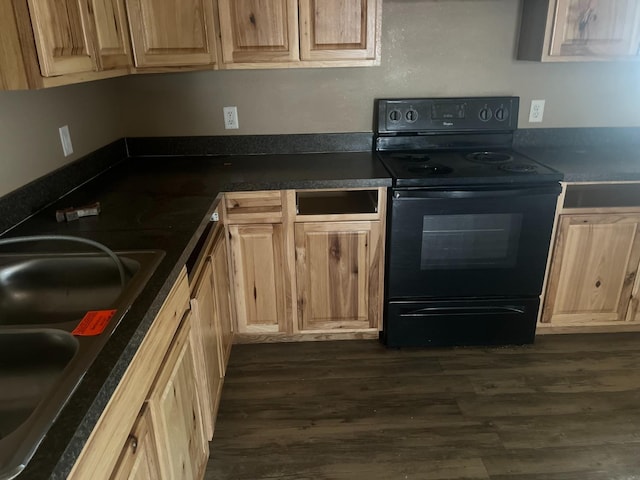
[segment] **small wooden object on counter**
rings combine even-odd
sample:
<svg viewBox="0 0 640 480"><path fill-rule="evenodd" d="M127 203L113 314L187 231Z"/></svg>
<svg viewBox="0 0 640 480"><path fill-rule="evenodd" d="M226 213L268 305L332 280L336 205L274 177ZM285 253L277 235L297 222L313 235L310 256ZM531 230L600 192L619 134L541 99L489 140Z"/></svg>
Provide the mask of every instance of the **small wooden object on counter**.
<svg viewBox="0 0 640 480"><path fill-rule="evenodd" d="M640 3L636 0L525 0L522 13L518 52L518 59L553 62L568 61L637 60L640 48Z"/></svg>

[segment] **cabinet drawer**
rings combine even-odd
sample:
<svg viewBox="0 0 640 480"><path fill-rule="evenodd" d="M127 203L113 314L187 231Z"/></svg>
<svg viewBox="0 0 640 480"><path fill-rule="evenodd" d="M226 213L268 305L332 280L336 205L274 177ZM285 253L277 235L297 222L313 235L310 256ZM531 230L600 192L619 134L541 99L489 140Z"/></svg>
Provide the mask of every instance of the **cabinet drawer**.
<svg viewBox="0 0 640 480"><path fill-rule="evenodd" d="M308 190L295 192L296 221L330 221L359 220L379 220L384 213L384 204L386 198L384 189L375 188L371 189L333 190Z"/></svg>
<svg viewBox="0 0 640 480"><path fill-rule="evenodd" d="M282 221L283 215L282 196L280 191L259 191L257 192L233 192L225 194L225 198L226 214L228 223L278 223Z"/></svg>

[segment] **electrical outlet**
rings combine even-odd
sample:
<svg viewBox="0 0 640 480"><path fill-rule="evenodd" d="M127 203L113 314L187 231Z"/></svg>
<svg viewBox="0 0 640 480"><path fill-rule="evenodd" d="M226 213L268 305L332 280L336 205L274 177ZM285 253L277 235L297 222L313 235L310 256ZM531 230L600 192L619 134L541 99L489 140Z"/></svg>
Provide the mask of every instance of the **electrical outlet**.
<svg viewBox="0 0 640 480"><path fill-rule="evenodd" d="M67 157L73 153L73 147L71 139L68 125L59 128L59 134L63 150L64 156Z"/></svg>
<svg viewBox="0 0 640 480"><path fill-rule="evenodd" d="M529 121L531 123L540 123L543 121L543 117L545 104L545 100L532 100L531 103Z"/></svg>
<svg viewBox="0 0 640 480"><path fill-rule="evenodd" d="M237 129L239 128L237 108L236 106L229 106L227 107L223 107L224 121L225 129Z"/></svg>

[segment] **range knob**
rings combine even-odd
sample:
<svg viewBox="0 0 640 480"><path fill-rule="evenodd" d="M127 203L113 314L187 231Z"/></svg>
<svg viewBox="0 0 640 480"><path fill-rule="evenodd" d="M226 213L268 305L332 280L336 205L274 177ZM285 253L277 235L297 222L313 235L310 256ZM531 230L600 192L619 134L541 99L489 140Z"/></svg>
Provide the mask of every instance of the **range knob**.
<svg viewBox="0 0 640 480"><path fill-rule="evenodd" d="M392 110L389 114L389 119L393 122L398 122L402 117L402 115L400 111L398 110Z"/></svg>
<svg viewBox="0 0 640 480"><path fill-rule="evenodd" d="M493 114L492 110L487 106L485 106L479 111L478 115L479 119L484 122L487 122L492 118Z"/></svg>
<svg viewBox="0 0 640 480"><path fill-rule="evenodd" d="M418 118L418 113L415 109L411 109L406 112L405 117L405 118L408 123L414 123Z"/></svg>
<svg viewBox="0 0 640 480"><path fill-rule="evenodd" d="M506 120L509 116L509 110L502 106L496 110L494 114L494 115L496 119L497 120L501 122Z"/></svg>

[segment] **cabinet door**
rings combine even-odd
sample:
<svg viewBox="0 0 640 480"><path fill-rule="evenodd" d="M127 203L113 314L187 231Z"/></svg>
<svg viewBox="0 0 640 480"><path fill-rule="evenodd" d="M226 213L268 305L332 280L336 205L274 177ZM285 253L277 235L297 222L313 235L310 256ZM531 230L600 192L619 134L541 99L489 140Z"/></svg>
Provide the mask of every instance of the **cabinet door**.
<svg viewBox="0 0 640 480"><path fill-rule="evenodd" d="M127 8L129 16L129 24L133 45L136 67L160 67L206 65L215 64L215 42L213 4L210 0L167 0L160 2L149 0L127 0Z"/></svg>
<svg viewBox="0 0 640 480"><path fill-rule="evenodd" d="M597 57L638 55L638 30L640 26L640 2L636 0L557 0L554 26L550 51L550 56L593 56Z"/></svg>
<svg viewBox="0 0 640 480"><path fill-rule="evenodd" d="M221 42L224 63L290 62L299 60L298 31L298 8L296 0L218 0L220 18Z"/></svg>
<svg viewBox="0 0 640 480"><path fill-rule="evenodd" d="M376 43L378 23L381 12L381 2L377 0L300 0L301 60L335 60L374 59L376 55Z"/></svg>
<svg viewBox="0 0 640 480"><path fill-rule="evenodd" d="M201 413L190 334L191 324L191 315L187 313L176 336L149 396L148 402L160 460L161 474L160 478L175 479L192 479L203 478L208 454L208 446L201 421Z"/></svg>
<svg viewBox="0 0 640 480"><path fill-rule="evenodd" d="M541 322L555 325L605 325L612 322L624 321L640 259L640 214L586 214L582 215L561 215L548 284L547 297Z"/></svg>
<svg viewBox="0 0 640 480"><path fill-rule="evenodd" d="M149 410L145 405L127 441L117 465L111 478L113 480L150 480L160 478L160 473L159 460L154 437Z"/></svg>
<svg viewBox="0 0 640 480"><path fill-rule="evenodd" d="M261 224L257 225L230 225L229 229L237 321L237 332L242 333L273 333L286 330L285 320L284 283L283 228L281 224Z"/></svg>
<svg viewBox="0 0 640 480"><path fill-rule="evenodd" d="M93 22L95 29L95 49L98 62L101 70L125 68L132 64L128 29L124 0L89 0L89 13L93 18Z"/></svg>
<svg viewBox="0 0 640 480"><path fill-rule="evenodd" d="M208 257L202 270L196 286L191 304L193 315L193 347L196 354L196 362L200 365L202 390L200 396L203 413L205 431L208 439L212 438L222 385L221 376L222 378L220 328L213 288L212 260Z"/></svg>
<svg viewBox="0 0 640 480"><path fill-rule="evenodd" d="M301 330L361 329L377 328L379 315L378 301L381 284L381 275L382 261L380 221L363 221L361 222L330 222L296 223L295 229L296 268L299 326Z"/></svg>
<svg viewBox="0 0 640 480"><path fill-rule="evenodd" d="M97 69L93 54L92 33L89 19L88 4L83 0L29 0L29 8L41 72L44 77L93 71Z"/></svg>
<svg viewBox="0 0 640 480"><path fill-rule="evenodd" d="M231 348L233 337L233 320L231 298L231 292L226 239L223 228L215 238L211 258L213 269L213 288L215 297L220 329L221 363L221 373L224 375Z"/></svg>

